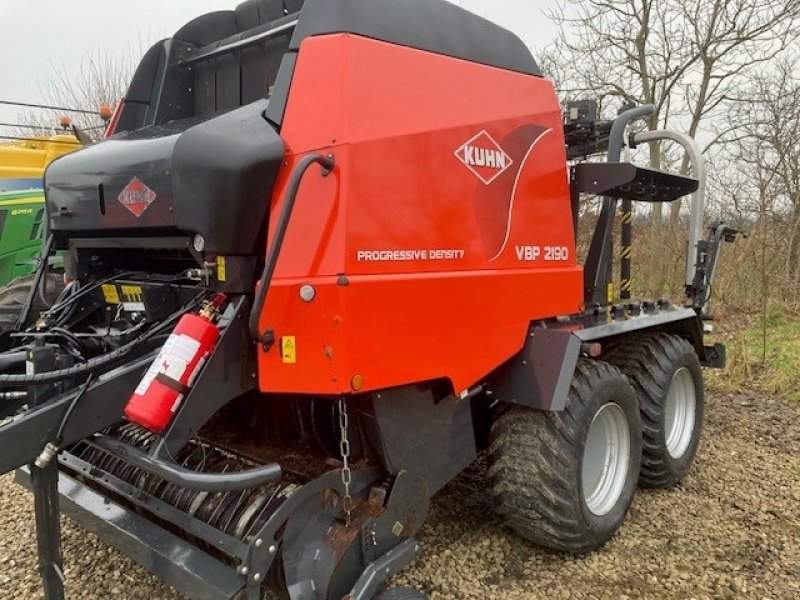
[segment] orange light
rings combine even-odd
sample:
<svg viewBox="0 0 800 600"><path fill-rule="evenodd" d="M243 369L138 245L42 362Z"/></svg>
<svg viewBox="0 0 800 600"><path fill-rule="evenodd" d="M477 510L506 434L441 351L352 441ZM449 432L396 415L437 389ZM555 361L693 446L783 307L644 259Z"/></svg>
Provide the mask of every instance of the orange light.
<svg viewBox="0 0 800 600"><path fill-rule="evenodd" d="M106 126L103 137L106 138L111 136L115 134L118 122L121 115L124 109L125 101L123 97L117 104L111 115L110 119L107 121Z"/></svg>
<svg viewBox="0 0 800 600"><path fill-rule="evenodd" d="M107 105L103 105L99 107L99 114L102 120L106 123L112 116L113 112L111 108Z"/></svg>
<svg viewBox="0 0 800 600"><path fill-rule="evenodd" d="M71 125L71 121L69 117L65 115L60 118L60 126L65 129L69 128Z"/></svg>
<svg viewBox="0 0 800 600"><path fill-rule="evenodd" d="M355 391L359 391L363 389L364 385L364 379L362 375L357 374L352 377L351 382L351 388Z"/></svg>

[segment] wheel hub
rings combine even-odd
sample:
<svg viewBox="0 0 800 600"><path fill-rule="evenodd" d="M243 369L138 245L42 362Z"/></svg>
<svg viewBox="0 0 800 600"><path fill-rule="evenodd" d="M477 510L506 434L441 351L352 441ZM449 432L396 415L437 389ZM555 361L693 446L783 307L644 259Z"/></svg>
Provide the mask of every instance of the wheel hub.
<svg viewBox="0 0 800 600"><path fill-rule="evenodd" d="M585 443L582 474L582 483L585 502L590 511L597 516L602 516L610 512L619 500L628 476L630 457L630 432L627 419L621 407L615 403L607 403L597 412L590 426Z"/></svg>
<svg viewBox="0 0 800 600"><path fill-rule="evenodd" d="M674 373L668 392L665 407L665 435L667 451L672 458L676 459L680 458L685 454L691 443L695 424L696 412L696 394L693 376L687 367L682 367Z"/></svg>

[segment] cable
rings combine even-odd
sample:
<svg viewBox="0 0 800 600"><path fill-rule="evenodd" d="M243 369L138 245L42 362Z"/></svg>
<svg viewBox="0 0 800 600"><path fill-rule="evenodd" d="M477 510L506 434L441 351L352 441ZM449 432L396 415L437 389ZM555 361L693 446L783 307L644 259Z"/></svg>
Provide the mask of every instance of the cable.
<svg viewBox="0 0 800 600"><path fill-rule="evenodd" d="M131 271L112 275L91 284L75 294L71 297L55 304L42 316L44 317L49 316L51 312L56 312L92 291L105 284L118 279L139 275L147 276L146 273Z"/></svg>
<svg viewBox="0 0 800 600"><path fill-rule="evenodd" d="M27 129L40 130L48 130L55 131L59 128L48 126L32 125L22 124L0 123L0 127L11 127Z"/></svg>
<svg viewBox="0 0 800 600"><path fill-rule="evenodd" d="M55 439L57 445L60 445L63 440L63 430L79 401L90 387L94 379L94 374L90 373L80 390L72 400L59 425Z"/></svg>
<svg viewBox="0 0 800 600"><path fill-rule="evenodd" d="M47 443L39 456L35 459L34 464L41 469L45 468L55 457L58 453L63 442L63 431L66 425L80 400L88 390L94 379L94 374L90 373L86 380L79 391L73 398L59 424L56 436L52 441Z"/></svg>
<svg viewBox="0 0 800 600"><path fill-rule="evenodd" d="M197 307L208 293L204 292L200 294L190 303L186 305L153 328L124 345L109 353L90 359L84 363L67 368L30 375L0 375L0 388L22 384L40 384L51 383L74 377L97 369L113 362L126 354L136 347L155 337L185 313Z"/></svg>
<svg viewBox="0 0 800 600"><path fill-rule="evenodd" d="M99 116L99 111L86 111L88 110L70 108L47 105L30 103L17 102L13 101L0 100L0 105L20 106L24 107L63 111L84 114Z"/></svg>
<svg viewBox="0 0 800 600"><path fill-rule="evenodd" d="M65 345L68 352L70 351L70 344L73 352L69 352L81 361L85 361L85 358L83 354L83 346L79 338L75 334L68 330L60 327L54 327L45 332L48 334L53 334L61 337L66 340L67 344Z"/></svg>

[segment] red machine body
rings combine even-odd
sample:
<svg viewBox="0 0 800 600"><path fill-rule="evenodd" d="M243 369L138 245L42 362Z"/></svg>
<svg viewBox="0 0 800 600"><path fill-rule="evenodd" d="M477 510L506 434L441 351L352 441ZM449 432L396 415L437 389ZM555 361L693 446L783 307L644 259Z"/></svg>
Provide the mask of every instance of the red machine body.
<svg viewBox="0 0 800 600"><path fill-rule="evenodd" d="M552 84L545 79L349 34L333 34L306 39L301 45L281 132L288 154L272 199L270 223L273 228L286 194L289 172L309 152L334 153L337 166L330 177L310 173L303 181L261 320L261 329L272 328L278 339L291 341L292 353L260 352L259 384L262 391L331 394L377 390L425 380L450 379L456 392L467 389L522 349L531 320L579 312L583 299L583 272L577 261L560 108ZM310 284L316 291L313 301L303 301L298 290Z"/></svg>
<svg viewBox="0 0 800 600"><path fill-rule="evenodd" d="M131 397L125 409L125 416L130 420L157 432L164 431L171 421L185 395L191 386L196 375L215 346L220 336L219 328L205 315L186 314L180 320Z"/></svg>

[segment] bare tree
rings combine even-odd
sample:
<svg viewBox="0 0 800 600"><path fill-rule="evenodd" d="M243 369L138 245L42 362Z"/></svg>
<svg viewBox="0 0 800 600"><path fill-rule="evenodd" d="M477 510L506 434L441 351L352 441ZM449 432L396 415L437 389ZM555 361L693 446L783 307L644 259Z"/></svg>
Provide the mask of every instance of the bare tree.
<svg viewBox="0 0 800 600"><path fill-rule="evenodd" d="M96 138L102 131L103 125L98 112L100 107L105 105L113 108L124 95L133 73L139 52L129 51L112 55L95 54L86 56L77 72L72 72L63 64L55 68L40 87L43 104L79 109L92 114L66 113L74 125L87 131ZM18 117L20 124L26 126L19 129L15 134L21 137L32 135L47 135L56 128L65 112L57 110L26 111Z"/></svg>
<svg viewBox="0 0 800 600"><path fill-rule="evenodd" d="M751 75L796 42L799 36L800 0L583 0L566 0L558 12L550 16L563 28L553 55L560 62L561 86L572 94L591 94L601 99L616 98L629 102L652 103L657 109L646 125L651 130L667 125L682 128L694 137L702 133L711 138L707 147L716 145L715 118L724 113L726 102ZM661 245L663 236L661 206L656 204L653 210L650 240L651 268L651 291L658 292L664 285ZM655 168L661 168L666 158L663 148L653 145L650 150L650 163ZM674 231L679 221L681 203L674 203L670 218L670 229ZM687 173L690 165L684 160L680 171ZM703 124L711 124L704 132Z"/></svg>
<svg viewBox="0 0 800 600"><path fill-rule="evenodd" d="M741 93L729 110L729 121L738 125L720 139L727 142L730 158L748 166L752 177L759 178L762 171L772 175L770 190L776 216L786 216L785 237L785 271L790 283L796 286L800 283L800 141L800 59L796 56L777 61L770 71L754 75L751 83L743 88Z"/></svg>

